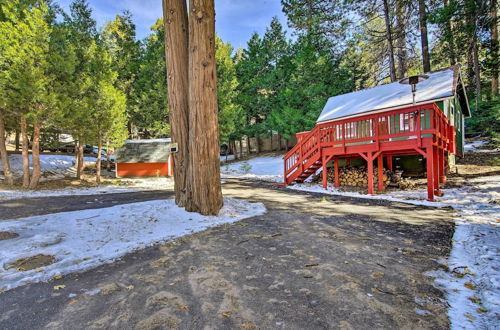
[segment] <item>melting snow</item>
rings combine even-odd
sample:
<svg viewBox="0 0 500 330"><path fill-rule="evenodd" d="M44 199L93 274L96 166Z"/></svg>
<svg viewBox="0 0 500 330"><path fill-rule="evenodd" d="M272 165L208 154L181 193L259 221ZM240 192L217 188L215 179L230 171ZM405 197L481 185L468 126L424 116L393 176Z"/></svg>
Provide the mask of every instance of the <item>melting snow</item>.
<svg viewBox="0 0 500 330"><path fill-rule="evenodd" d="M48 280L56 275L87 270L112 261L132 251L221 224L235 222L245 218L262 215L266 210L262 203L251 203L241 200L225 197L224 206L218 216L203 216L197 213L188 212L176 206L173 200L152 201L128 204L105 208L60 213L9 220L0 222L0 231L16 232L20 235L18 238L0 241L0 289L10 289L24 284ZM19 272L13 269L5 270L6 266L19 259L29 257L38 254L53 255L57 260L54 264L34 270Z"/></svg>
<svg viewBox="0 0 500 330"><path fill-rule="evenodd" d="M283 161L282 156L264 156L252 158L246 161L243 161L221 166L222 178L230 178L251 179L263 181L279 182L283 182Z"/></svg>

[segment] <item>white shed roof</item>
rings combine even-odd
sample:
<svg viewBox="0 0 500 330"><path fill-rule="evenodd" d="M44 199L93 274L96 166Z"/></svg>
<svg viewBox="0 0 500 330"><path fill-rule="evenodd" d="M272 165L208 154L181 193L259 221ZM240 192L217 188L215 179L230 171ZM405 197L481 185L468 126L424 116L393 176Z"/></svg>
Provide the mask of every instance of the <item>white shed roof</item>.
<svg viewBox="0 0 500 330"><path fill-rule="evenodd" d="M324 122L339 118L356 116L369 112L386 109L395 109L405 107L413 104L413 97L411 89L411 85L398 82L378 86L371 88L329 98L317 122ZM452 67L444 70L426 73L429 78L417 84L416 96L415 101L417 104L454 97L457 90L457 84L459 80L459 71L458 67Z"/></svg>

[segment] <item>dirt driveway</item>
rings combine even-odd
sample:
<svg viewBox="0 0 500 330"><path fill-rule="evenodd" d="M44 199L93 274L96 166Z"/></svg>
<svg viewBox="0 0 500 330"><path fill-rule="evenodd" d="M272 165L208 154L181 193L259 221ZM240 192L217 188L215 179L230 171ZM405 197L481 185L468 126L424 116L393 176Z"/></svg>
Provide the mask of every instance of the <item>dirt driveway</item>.
<svg viewBox="0 0 500 330"><path fill-rule="evenodd" d="M172 328L187 329L327 329L450 328L442 292L432 287L424 272L440 267L435 260L446 256L449 252L453 230L451 211L419 207L403 204L330 196L279 189L266 184L226 180L224 194L263 202L269 210L265 215L226 225L128 255L121 260L84 273L69 275L49 283L39 283L0 293L0 329L79 329L87 328L152 329ZM65 285L61 290L54 290L55 285Z"/></svg>

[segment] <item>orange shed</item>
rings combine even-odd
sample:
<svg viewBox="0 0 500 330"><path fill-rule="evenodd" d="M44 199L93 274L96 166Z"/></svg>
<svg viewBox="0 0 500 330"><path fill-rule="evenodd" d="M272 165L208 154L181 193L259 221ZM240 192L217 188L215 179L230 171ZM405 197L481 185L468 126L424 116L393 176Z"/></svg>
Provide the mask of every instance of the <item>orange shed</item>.
<svg viewBox="0 0 500 330"><path fill-rule="evenodd" d="M170 138L164 138L161 139L126 140L124 145L117 150L116 155L116 173L117 177L159 176L173 176L173 165L171 151L173 145Z"/></svg>

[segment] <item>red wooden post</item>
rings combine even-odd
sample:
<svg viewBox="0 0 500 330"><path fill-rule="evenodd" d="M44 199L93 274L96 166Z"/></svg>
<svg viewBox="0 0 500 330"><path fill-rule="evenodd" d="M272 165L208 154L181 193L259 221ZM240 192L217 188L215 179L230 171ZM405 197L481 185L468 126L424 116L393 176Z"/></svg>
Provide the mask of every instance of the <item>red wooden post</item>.
<svg viewBox="0 0 500 330"><path fill-rule="evenodd" d="M387 167L389 171L393 171L393 160L392 155L390 155L386 157L387 163Z"/></svg>
<svg viewBox="0 0 500 330"><path fill-rule="evenodd" d="M346 158L345 160L345 164L346 166L350 166L350 158Z"/></svg>
<svg viewBox="0 0 500 330"><path fill-rule="evenodd" d="M434 201L434 163L433 159L434 157L433 146L427 148L426 153L426 162L427 178L427 182L428 200L430 201Z"/></svg>
<svg viewBox="0 0 500 330"><path fill-rule="evenodd" d="M327 181L328 177L327 166L327 157L326 157L322 155L322 168L323 166L322 173L322 181L323 187L326 191L327 187Z"/></svg>
<svg viewBox="0 0 500 330"><path fill-rule="evenodd" d="M340 186L339 179L339 160L336 156L334 159L334 185L335 187L339 187Z"/></svg>
<svg viewBox="0 0 500 330"><path fill-rule="evenodd" d="M378 191L380 192L384 191L385 187L383 177L383 156L381 155L380 154L377 158L378 176Z"/></svg>
<svg viewBox="0 0 500 330"><path fill-rule="evenodd" d="M367 165L368 190L368 194L373 195L374 195L373 176L373 163L372 152L368 152L367 155Z"/></svg>
<svg viewBox="0 0 500 330"><path fill-rule="evenodd" d="M433 172L434 176L433 180L435 192L435 195L440 196L442 195L440 190L439 183L439 178L440 174L439 170L440 166L439 167L440 157L439 148L437 147L433 147L433 163L434 167Z"/></svg>
<svg viewBox="0 0 500 330"><path fill-rule="evenodd" d="M446 183L447 177L446 179L445 164L446 160L445 156L445 152L444 149L440 149L439 151L440 155L439 170L440 175L439 182L442 184Z"/></svg>

